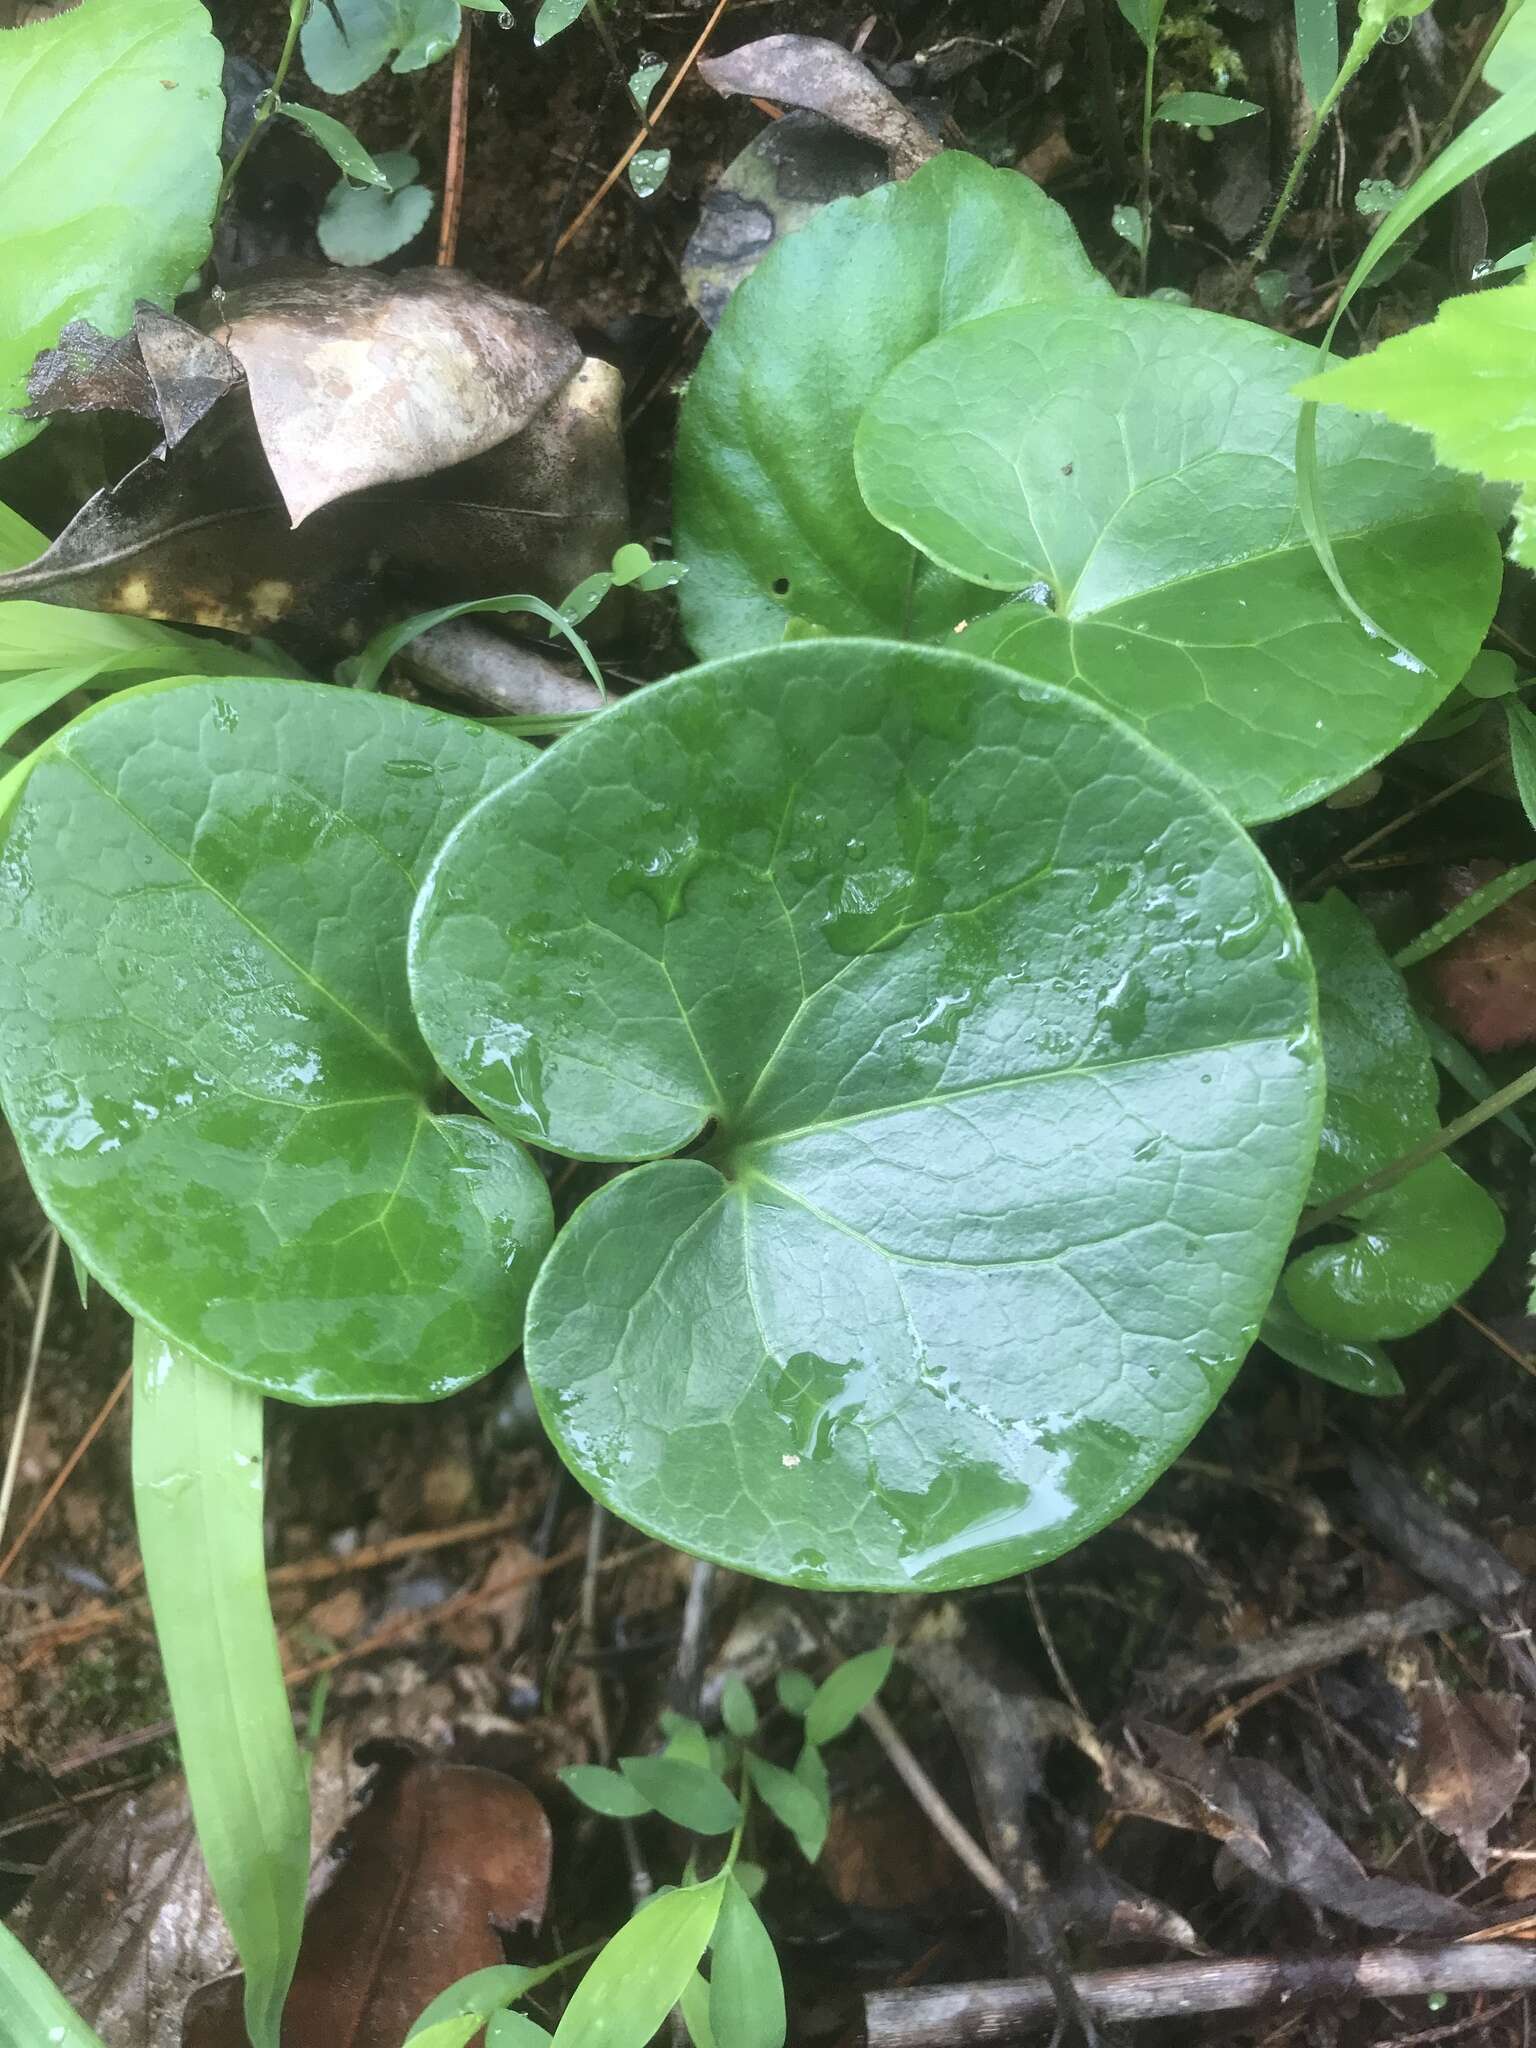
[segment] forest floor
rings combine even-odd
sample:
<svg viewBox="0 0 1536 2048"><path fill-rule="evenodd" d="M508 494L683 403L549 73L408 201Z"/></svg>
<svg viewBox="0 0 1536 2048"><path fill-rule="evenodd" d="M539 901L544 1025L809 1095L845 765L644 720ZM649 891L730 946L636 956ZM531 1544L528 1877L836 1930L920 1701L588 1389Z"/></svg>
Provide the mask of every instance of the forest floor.
<svg viewBox="0 0 1536 2048"><path fill-rule="evenodd" d="M555 1882L542 1954L610 1933L628 1911L629 1877L613 1823L582 1813L557 1781L560 1767L650 1745L662 1707L715 1712L727 1671L763 1685L776 1670L891 1638L906 1646L882 1702L927 1780L920 1811L875 1732L860 1726L833 1753L833 1835L813 1876L773 1852L762 1908L784 1962L795 2042L856 2042L860 1996L1033 1971L1045 1943L1077 1970L1254 1956L1322 1959L1493 1928L1536 1939L1536 1800L1527 1730L1536 1724L1536 1333L1519 1252L1507 1250L1458 1312L1394 1350L1408 1393L1378 1404L1301 1377L1260 1349L1190 1451L1115 1526L1028 1578L944 1598L796 1600L606 1524L548 1451L515 1363L441 1408L271 1415L273 1601L299 1696L326 1674L332 1799L345 1811L363 1737L516 1774L542 1799L556 1829ZM626 70L789 30L856 45L906 93L917 83L947 142L1028 172L1067 208L1094 257L1123 291L1137 289L1138 256L1111 221L1137 194L1141 46L1103 0L892 0L878 13L811 0L620 2L601 41L583 21L535 52L524 6L513 31L473 16L458 263L487 282L542 302L625 375L633 535L664 546L677 398L707 334L683 287L684 252L714 181L773 113L687 78L656 127L672 161L661 191L641 200L623 176L587 218L581 210L636 133ZM44 1226L15 1170L0 1194L0 1416L12 1415L36 1322L42 1360L0 1564L0 1906L15 1903L37 1872L29 1932L65 1960L92 1955L110 1906L176 1896L188 1860L163 1688L139 1579L128 1482L127 1319L98 1292L83 1306L62 1270L45 1319L36 1317ZM1148 283L1224 311L1305 117L1280 0L1174 0L1164 35L1167 84L1242 91L1267 112L1209 137L1160 131ZM1375 65L1320 149L1275 261L1288 274L1287 327L1314 336L1370 230L1353 199L1362 179L1406 180L1492 18L1466 0L1439 8ZM1262 836L1288 883L1335 868L1360 893L1423 911L1467 862L1511 858L1522 828L1517 807L1478 792L1427 805L1476 758L1466 734L1438 749L1406 750L1365 788ZM1452 2000L1307 1998L1108 2031L1139 2044L1528 2043L1530 2000L1494 1989ZM1449 205L1361 316L1361 339L1420 320L1447 288L1532 231L1536 193L1529 153ZM191 1908L112 1963L123 1977L111 2048L165 2048L167 1996L220 1966L218 1935ZM307 256L329 166L281 137L255 154L239 196L242 257ZM347 114L375 150L410 147L443 191L452 63L355 93ZM1470 1148L1522 1247L1536 1231L1529 1150L1493 1124ZM1490 984L1536 1028L1536 917L1504 925ZM1012 1915L961 1867L932 1822L940 1794L1016 1896ZM232 49L270 65L280 9L213 8ZM651 625L616 665L643 680L685 659L680 643ZM677 1843L662 1825L639 1841L658 1883L677 1877ZM1536 645L1536 621L1508 610L1499 629L1514 652ZM431 262L436 218L399 262ZM933 2040L988 2039L973 2017Z"/></svg>

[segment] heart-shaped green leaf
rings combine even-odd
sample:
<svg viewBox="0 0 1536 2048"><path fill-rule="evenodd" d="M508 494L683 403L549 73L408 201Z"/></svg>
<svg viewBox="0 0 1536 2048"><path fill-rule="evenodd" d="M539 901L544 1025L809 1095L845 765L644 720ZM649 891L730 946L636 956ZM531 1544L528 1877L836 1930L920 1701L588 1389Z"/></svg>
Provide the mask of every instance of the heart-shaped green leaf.
<svg viewBox="0 0 1536 2048"><path fill-rule="evenodd" d="M1310 1167L1320 1095L1310 974L1284 899L1247 838L1187 776L1086 702L958 654L891 643L810 641L698 669L633 697L585 725L465 820L436 861L413 923L411 974L419 1018L446 1072L506 1128L571 1156L654 1161L601 1187L564 1229L531 1300L525 1356L540 1408L565 1458L614 1510L670 1541L771 1578L866 1587L977 1582L1023 1568L1078 1541L1138 1495L1207 1414L1257 1330Z"/></svg>
<svg viewBox="0 0 1536 2048"><path fill-rule="evenodd" d="M421 70L450 52L460 31L459 0L324 0L309 9L300 40L305 67L313 83L328 94L348 94L388 63L396 74Z"/></svg>
<svg viewBox="0 0 1536 2048"><path fill-rule="evenodd" d="M526 1151L476 1118L436 1114L442 1089L412 1018L404 966L409 909L431 848L475 800L519 773L531 750L501 735L388 698L305 684L243 679L128 693L74 723L39 753L0 853L0 1092L39 1200L89 1267L128 1308L201 1357L275 1394L310 1402L438 1397L482 1375L516 1346L527 1287L551 1232L548 1193Z"/></svg>
<svg viewBox="0 0 1536 2048"><path fill-rule="evenodd" d="M0 456L42 430L14 413L26 400L26 376L38 351L53 346L67 322L83 318L110 335L129 328L138 297L168 306L206 257L219 172L221 50L200 0L87 0L85 5L22 28L0 30L0 217L5 223L5 257L0 273Z"/></svg>
<svg viewBox="0 0 1536 2048"><path fill-rule="evenodd" d="M1387 640L1372 641L1340 602L1317 561L1298 514L1293 461L1299 406L1290 391L1313 359L1305 347L1250 324L1189 308L1142 301L1011 308L964 326L913 355L877 391L857 432L857 474L870 510L948 570L1021 598L970 626L966 645L1032 675L1086 691L1192 770L1245 820L1286 815L1343 785L1410 735L1470 665L1490 620L1501 580L1497 541L1466 480L1435 469L1426 439L1382 422L1335 412L1318 438L1323 498L1344 579L1373 616L1427 666L1416 671Z"/></svg>
<svg viewBox="0 0 1536 2048"><path fill-rule="evenodd" d="M863 408L885 375L909 354L956 324L997 308L1038 299L1109 291L1090 265L1065 213L1025 176L988 167L962 152L943 152L909 179L824 208L809 224L776 246L734 295L691 383L681 417L676 469L676 552L690 570L679 595L689 639L702 655L722 655L776 643L796 615L840 633L943 633L973 608L969 593L919 559L915 582L913 550L870 518L852 468L854 433Z"/></svg>
<svg viewBox="0 0 1536 2048"><path fill-rule="evenodd" d="M1330 1201L1405 1154L1439 1129L1438 1087L1429 1045L1401 974L1387 957L1365 915L1337 891L1298 913L1318 975L1320 1023L1327 1074L1326 1108L1310 1199L1315 1206ZM1433 1321L1480 1275L1502 1242L1503 1217L1490 1196L1447 1157L1440 1156L1359 1205L1347 1218L1356 1235L1301 1253L1284 1274L1284 1295L1293 1309L1325 1334L1357 1345L1407 1335Z"/></svg>

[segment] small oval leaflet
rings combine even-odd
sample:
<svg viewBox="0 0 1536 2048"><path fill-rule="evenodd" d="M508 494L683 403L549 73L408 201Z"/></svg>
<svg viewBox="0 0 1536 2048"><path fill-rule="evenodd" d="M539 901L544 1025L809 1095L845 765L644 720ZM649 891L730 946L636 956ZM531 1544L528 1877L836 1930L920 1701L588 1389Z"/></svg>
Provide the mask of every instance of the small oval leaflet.
<svg viewBox="0 0 1536 2048"><path fill-rule="evenodd" d="M404 963L409 910L431 849L475 801L519 772L532 750L502 735L386 697L297 682L219 679L123 692L40 748L0 852L0 1094L39 1200L91 1272L132 1312L199 1357L276 1395L308 1402L433 1399L479 1378L516 1347L527 1288L552 1232L549 1195L526 1151L478 1118L437 1113L440 1085L411 1013Z"/></svg>
<svg viewBox="0 0 1536 2048"><path fill-rule="evenodd" d="M649 1162L605 1184L570 1220L535 1284L525 1343L530 1381L561 1455L613 1510L667 1541L756 1574L808 1585L884 1587L981 1583L1057 1554L1124 1509L1189 1439L1252 1342L1307 1181L1321 1097L1310 971L1288 907L1249 840L1190 779L1083 700L950 652L877 642L811 641L691 671L597 717L468 816L436 859L412 924L411 974L419 1021L445 1073L504 1130L573 1157Z"/></svg>

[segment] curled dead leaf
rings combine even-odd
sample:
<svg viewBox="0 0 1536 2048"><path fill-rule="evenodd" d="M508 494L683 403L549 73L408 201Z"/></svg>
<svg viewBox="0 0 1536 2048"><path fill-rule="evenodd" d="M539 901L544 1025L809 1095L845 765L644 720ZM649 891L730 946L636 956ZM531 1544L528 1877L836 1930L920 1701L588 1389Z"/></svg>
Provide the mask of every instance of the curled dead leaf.
<svg viewBox="0 0 1536 2048"><path fill-rule="evenodd" d="M1409 1767L1406 1790L1415 1807L1432 1823L1457 1841L1480 1876L1489 1867L1489 1830L1505 1817L1530 1776L1530 1760L1521 1747L1522 1702L1514 1694L1481 1692L1453 1694L1437 1681L1414 1688L1419 1724L1419 1745Z"/></svg>
<svg viewBox="0 0 1536 2048"><path fill-rule="evenodd" d="M527 1788L498 1772L407 1758L397 1751L386 1761L367 1805L349 1830L347 1858L310 1912L283 2023L284 2048L397 2048L426 2003L459 1977L504 1960L498 1931L542 1919L550 1877L551 1835L542 1807ZM204 1987L187 2004L182 2048L245 2048L241 1976L234 1973Z"/></svg>
<svg viewBox="0 0 1536 2048"><path fill-rule="evenodd" d="M780 33L763 38L725 55L701 60L697 68L708 84L720 94L762 97L815 112L886 150L894 178L907 178L942 147L914 114L847 49L821 37Z"/></svg>
<svg viewBox="0 0 1536 2048"><path fill-rule="evenodd" d="M261 282L221 299L211 330L246 372L258 434L294 526L336 499L378 484L424 477L483 454L523 429L579 367L582 355L574 337L547 313L448 269L416 269L389 275L363 270L336 270Z"/></svg>

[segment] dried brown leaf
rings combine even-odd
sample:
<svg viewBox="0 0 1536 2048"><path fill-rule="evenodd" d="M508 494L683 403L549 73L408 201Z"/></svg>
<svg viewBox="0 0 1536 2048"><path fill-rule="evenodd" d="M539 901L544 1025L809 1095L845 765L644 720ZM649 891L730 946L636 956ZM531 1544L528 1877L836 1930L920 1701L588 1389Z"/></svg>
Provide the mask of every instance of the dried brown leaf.
<svg viewBox="0 0 1536 2048"><path fill-rule="evenodd" d="M1152 1727L1145 1731L1165 1773L1197 1793L1232 1822L1232 1831L1223 1842L1225 1853L1255 1875L1364 1925L1407 1933L1450 1934L1465 1932L1478 1924L1474 1915L1454 1900L1440 1898L1425 1888L1369 1873L1316 1809L1275 1766L1208 1748L1170 1730Z"/></svg>
<svg viewBox="0 0 1536 2048"><path fill-rule="evenodd" d="M419 269L388 275L366 270L334 270L262 283L225 296L214 332L243 366L263 447L294 526L336 499L378 484L425 477L483 454L523 429L579 367L582 354L572 335L551 316L450 269Z"/></svg>
<svg viewBox="0 0 1536 2048"><path fill-rule="evenodd" d="M328 652L356 646L376 625L424 606L524 589L555 603L586 575L607 565L628 524L620 424L621 379L608 364L588 360L518 434L470 461L433 475L363 493L319 510L296 534L277 495L243 395L233 393L170 455L158 450L110 489L95 494L38 560L0 578L0 598L26 598L261 635L283 623Z"/></svg>
<svg viewBox="0 0 1536 2048"><path fill-rule="evenodd" d="M877 80L860 60L838 44L816 36L781 34L760 39L724 56L702 59L697 68L708 84L721 94L763 97L817 113L885 148L894 178L906 178L938 152L941 145L889 89Z"/></svg>
<svg viewBox="0 0 1536 2048"><path fill-rule="evenodd" d="M1522 1703L1516 1695L1484 1692L1453 1694L1436 1681L1419 1685L1414 1691L1420 1730L1419 1746L1410 1766L1405 1790L1416 1808L1437 1827L1457 1841L1480 1876L1487 1871L1489 1860L1488 1831L1505 1817L1530 1776L1530 1761L1521 1748Z"/></svg>
<svg viewBox="0 0 1536 2048"><path fill-rule="evenodd" d="M481 1769L399 1757L387 1761L367 1805L349 1831L346 1860L310 1912L283 2027L284 2048L397 2048L424 2006L457 1978L504 1959L497 1931L542 1918L549 1884L551 1843L548 1821L533 1794L512 1778ZM187 2005L182 2048L245 2048L241 1978L237 1972L203 1988Z"/></svg>
<svg viewBox="0 0 1536 2048"><path fill-rule="evenodd" d="M1491 1053L1530 1043L1536 1036L1536 886L1522 891L1435 955L1428 970L1438 1001L1452 1029L1479 1053ZM1440 893L1440 909L1448 911L1504 870L1505 863L1477 860L1446 869Z"/></svg>

